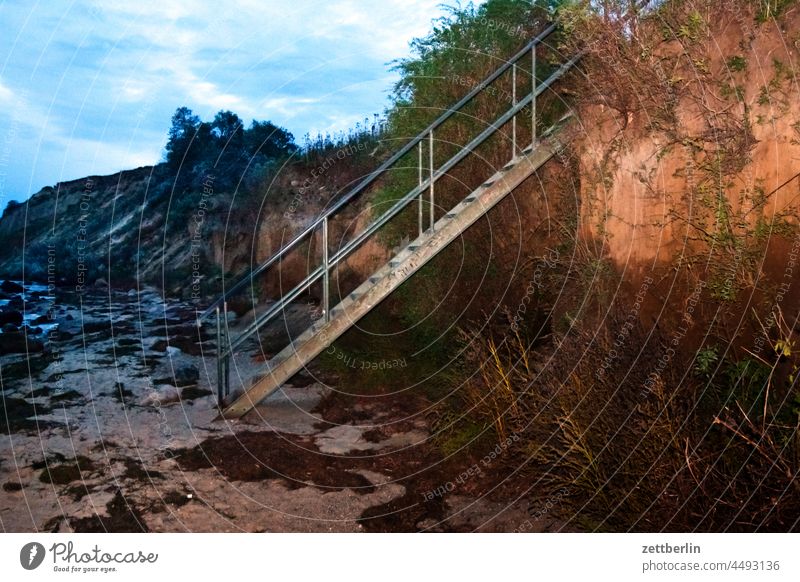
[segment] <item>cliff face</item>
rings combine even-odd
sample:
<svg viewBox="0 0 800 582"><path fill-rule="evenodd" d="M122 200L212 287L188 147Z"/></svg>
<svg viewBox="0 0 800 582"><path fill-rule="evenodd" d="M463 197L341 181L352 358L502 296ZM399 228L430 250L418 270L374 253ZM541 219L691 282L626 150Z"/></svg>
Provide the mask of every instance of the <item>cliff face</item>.
<svg viewBox="0 0 800 582"><path fill-rule="evenodd" d="M132 286L137 279L150 283L157 283L162 269L168 271L184 268L187 256L191 256L192 231L189 222L170 221L170 181L162 166L150 166L106 176L91 176L46 187L22 204L9 206L0 220L0 268L6 275L69 286L75 286L78 290L92 285L99 280L117 286ZM55 259L54 268L47 270L44 258L50 248ZM207 255L210 244L201 237L198 241L202 256Z"/></svg>
<svg viewBox="0 0 800 582"><path fill-rule="evenodd" d="M44 188L24 203L7 207L0 221L0 270L5 276L55 284L82 290L96 284L127 288L134 287L137 281L154 285L170 295L190 297L195 287L195 299L214 292L214 285L222 270L223 248L226 270L242 269L249 254L254 224L241 224L226 237L222 236L224 220L229 212L238 221L242 220L229 195L215 191L213 175L204 182L202 191L173 195L173 181L162 165L140 168L107 176L92 176ZM49 270L47 258L56 257Z"/></svg>
<svg viewBox="0 0 800 582"><path fill-rule="evenodd" d="M800 107L797 76L798 57L797 40L792 34L800 25L800 15L794 10L779 20L758 25L754 14L742 14L735 3L728 3L703 16L695 31L682 38L652 41L657 30L650 31L654 55L638 64L659 71L660 83L655 87L640 87L635 68L627 70L623 81L638 100L626 115L596 102L583 110L583 135L577 146L581 165L583 210L581 220L583 236L601 242L607 257L620 269L638 272L704 256L733 259L746 248L754 252L761 239L788 232L788 226L796 226L800 200ZM668 106L672 117L666 125L660 117ZM718 255L727 249L735 254L729 257Z"/></svg>
<svg viewBox="0 0 800 582"><path fill-rule="evenodd" d="M164 294L199 301L219 294L223 272L228 280L268 257L311 222L339 194L377 163L362 147L348 161L329 168L313 179L309 178L322 163L315 159L295 158L283 164L277 173L263 177L263 186L232 192L222 187L222 177L210 172L189 190L176 185L176 179L164 164L134 169L107 176L92 176L44 188L24 203L8 205L0 221L0 276L84 289L95 284L131 289L138 282L157 286ZM309 256L299 256L286 263L287 272L300 277L309 270ZM351 211L338 216L331 228L342 232L353 218ZM261 283L261 293L269 291L275 276Z"/></svg>

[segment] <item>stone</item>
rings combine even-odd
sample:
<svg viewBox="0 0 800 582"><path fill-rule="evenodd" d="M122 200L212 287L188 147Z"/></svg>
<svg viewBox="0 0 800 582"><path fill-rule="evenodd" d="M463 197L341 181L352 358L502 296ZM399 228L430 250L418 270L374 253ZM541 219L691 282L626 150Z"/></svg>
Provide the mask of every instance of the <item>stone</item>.
<svg viewBox="0 0 800 582"><path fill-rule="evenodd" d="M7 293L21 293L24 291L24 287L12 281L8 280L4 280L0 286L0 290Z"/></svg>
<svg viewBox="0 0 800 582"><path fill-rule="evenodd" d="M53 322L49 316L47 315L41 315L34 318L31 322L31 324L36 325L51 323Z"/></svg>
<svg viewBox="0 0 800 582"><path fill-rule="evenodd" d="M4 325L9 323L17 326L21 325L23 320L23 316L20 312L15 309L7 309L0 312L0 325Z"/></svg>
<svg viewBox="0 0 800 582"><path fill-rule="evenodd" d="M140 406L161 406L178 402L180 399L180 392L178 388L170 385L156 385L153 390L149 390L140 401Z"/></svg>
<svg viewBox="0 0 800 582"><path fill-rule="evenodd" d="M30 338L26 340L25 335L19 332L0 334L0 355L15 353L26 353L43 352L44 346L41 341Z"/></svg>
<svg viewBox="0 0 800 582"><path fill-rule="evenodd" d="M183 366L175 370L175 381L178 386L184 386L196 384L199 379L199 371L196 366Z"/></svg>

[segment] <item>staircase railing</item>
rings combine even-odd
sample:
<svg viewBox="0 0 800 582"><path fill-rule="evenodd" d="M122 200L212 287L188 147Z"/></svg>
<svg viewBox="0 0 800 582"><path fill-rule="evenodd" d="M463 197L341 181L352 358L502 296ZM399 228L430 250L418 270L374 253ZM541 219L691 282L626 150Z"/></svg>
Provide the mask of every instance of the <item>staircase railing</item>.
<svg viewBox="0 0 800 582"><path fill-rule="evenodd" d="M518 147L517 115L530 105L530 123L531 147L537 142L537 121L536 98L571 69L580 56L575 56L560 66L543 81L537 82L537 49L556 29L556 24L550 24L537 36L382 164L272 256L238 280L204 311L198 317L198 326L212 315L216 315L217 347L218 398L220 403L230 391L230 360L236 349L318 281L322 282L322 315L326 323L331 318L330 291L330 273L333 268L353 253L379 229L414 201L418 201L418 228L420 236L434 228L435 183L507 123L511 122L512 159L516 158L523 148ZM232 340L228 328L227 306L228 298L242 289L255 278L282 261L291 251L297 249L303 241L310 240L319 233L321 239L322 255L321 264L311 271L303 280L282 296ZM419 168L418 184L381 215L334 253L330 253L329 226L330 218L358 197L414 148L418 148ZM512 78L511 107L438 168L434 168L435 134L442 124L455 115L510 69ZM531 79L529 90L522 96L518 95L517 73L522 59L530 59ZM423 177L423 148L427 141L428 175ZM426 229L423 209L427 196L430 210Z"/></svg>

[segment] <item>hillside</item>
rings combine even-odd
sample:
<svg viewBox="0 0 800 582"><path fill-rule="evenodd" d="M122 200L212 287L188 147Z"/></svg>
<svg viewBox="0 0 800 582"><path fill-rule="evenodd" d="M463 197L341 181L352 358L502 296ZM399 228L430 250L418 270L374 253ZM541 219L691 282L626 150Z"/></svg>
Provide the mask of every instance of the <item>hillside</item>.
<svg viewBox="0 0 800 582"><path fill-rule="evenodd" d="M216 165L200 157L191 164L181 159L176 167L168 162L106 176L90 176L43 188L23 203L9 203L0 219L0 277L54 284L63 289L115 288L128 290L140 284L152 285L167 296L192 299L199 304L219 293L223 273L232 278L248 269L252 262L262 260L309 222L334 198L353 183L374 162L378 144L371 133L315 143L302 151L279 151L264 158L249 156L241 167L233 169L212 152ZM328 164L324 160L346 150L348 163ZM192 143L204 143L199 136Z"/></svg>

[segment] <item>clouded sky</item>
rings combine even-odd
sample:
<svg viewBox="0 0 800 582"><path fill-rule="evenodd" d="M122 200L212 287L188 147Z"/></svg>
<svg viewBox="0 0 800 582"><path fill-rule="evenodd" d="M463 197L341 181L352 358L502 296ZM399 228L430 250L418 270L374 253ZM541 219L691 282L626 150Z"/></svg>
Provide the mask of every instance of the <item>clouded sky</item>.
<svg viewBox="0 0 800 582"><path fill-rule="evenodd" d="M428 33L432 19L441 15L441 0L241 0L230 2L154 0L0 1L0 210L9 199L23 200L44 186L93 174L106 174L160 161L172 112L184 104L207 121L220 109L231 109L249 123L250 119L269 120L292 131L299 142L306 132L337 131L384 109L395 77L387 63L409 54L408 40Z"/></svg>

